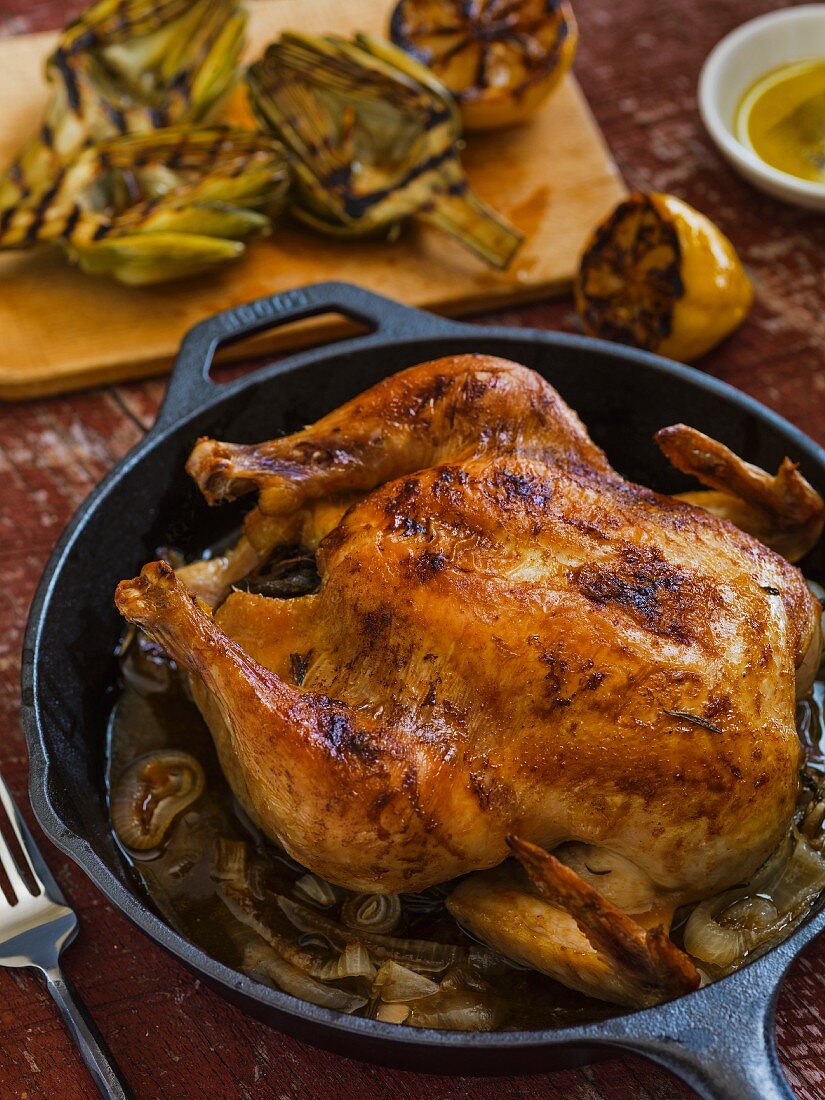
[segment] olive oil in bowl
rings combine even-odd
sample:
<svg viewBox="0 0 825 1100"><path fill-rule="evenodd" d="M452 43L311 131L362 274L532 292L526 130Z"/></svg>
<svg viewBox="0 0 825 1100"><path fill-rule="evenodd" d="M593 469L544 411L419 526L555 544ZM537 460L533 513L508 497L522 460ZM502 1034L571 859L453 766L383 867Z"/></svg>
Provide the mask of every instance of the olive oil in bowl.
<svg viewBox="0 0 825 1100"><path fill-rule="evenodd" d="M790 63L770 71L759 78L743 96L736 113L735 134L739 141L769 166L800 179L825 184L825 58Z"/></svg>

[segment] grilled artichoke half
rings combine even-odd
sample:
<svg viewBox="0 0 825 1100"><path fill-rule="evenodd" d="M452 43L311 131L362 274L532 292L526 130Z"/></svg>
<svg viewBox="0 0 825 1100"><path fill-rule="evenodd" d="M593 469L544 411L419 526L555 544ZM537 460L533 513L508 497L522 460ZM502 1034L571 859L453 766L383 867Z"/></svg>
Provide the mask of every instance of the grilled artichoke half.
<svg viewBox="0 0 825 1100"><path fill-rule="evenodd" d="M236 77L247 18L238 0L100 0L66 28L46 64L46 76L53 93L40 134L27 144L0 180L0 210L30 195L50 189L59 166L73 157L82 147L120 134L150 130L182 123L203 123L230 88Z"/></svg>
<svg viewBox="0 0 825 1100"><path fill-rule="evenodd" d="M131 285L149 284L195 274L242 255L246 238L269 231L270 219L284 208L289 186L289 168L284 147L269 135L228 127L198 128L175 126L154 132L121 136L86 149L61 171L49 191L7 208L0 218L0 248L18 249L49 240L62 245L85 272L106 274Z"/></svg>
<svg viewBox="0 0 825 1100"><path fill-rule="evenodd" d="M451 96L426 68L397 47L362 34L351 41L335 36L318 37L286 32L248 71L250 98L256 118L280 137L295 156L295 214L305 222L327 234L358 237L389 231L407 217L417 216L444 229L487 262L502 269L507 266L521 243L521 234L472 193L460 164L456 144L461 132L458 114Z"/></svg>

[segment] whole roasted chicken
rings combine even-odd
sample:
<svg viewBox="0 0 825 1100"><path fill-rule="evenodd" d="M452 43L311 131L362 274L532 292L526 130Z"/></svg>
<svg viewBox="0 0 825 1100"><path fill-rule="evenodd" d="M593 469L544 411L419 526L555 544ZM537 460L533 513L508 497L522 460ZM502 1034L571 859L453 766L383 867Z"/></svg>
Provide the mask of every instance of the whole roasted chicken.
<svg viewBox="0 0 825 1100"><path fill-rule="evenodd" d="M656 440L670 460L711 489L683 500L661 495L621 478L552 386L523 366L485 355L459 355L396 374L297 434L250 446L200 439L187 466L210 504L257 492L240 541L229 554L178 570L159 560L117 588L116 605L186 669L230 784L251 819L304 865L348 889L410 893L472 872L453 891L447 905L466 927L495 948L584 992L621 1003L649 1004L697 986L700 975L667 935L675 909L747 880L787 835L796 800L800 751L795 725L795 699L809 688L820 658L820 606L792 564L820 537L824 503L787 459L772 477L690 427L663 428ZM317 549L318 591L292 600L232 589L283 546Z"/></svg>

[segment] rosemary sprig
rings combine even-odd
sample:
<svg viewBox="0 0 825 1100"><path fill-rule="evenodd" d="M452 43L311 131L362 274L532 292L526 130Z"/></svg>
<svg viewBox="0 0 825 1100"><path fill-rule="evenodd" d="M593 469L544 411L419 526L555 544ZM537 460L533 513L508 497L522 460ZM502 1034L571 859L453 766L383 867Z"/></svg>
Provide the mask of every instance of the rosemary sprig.
<svg viewBox="0 0 825 1100"><path fill-rule="evenodd" d="M675 718L692 724L718 734L723 733L722 729L705 718L684 711L664 709L664 713Z"/></svg>

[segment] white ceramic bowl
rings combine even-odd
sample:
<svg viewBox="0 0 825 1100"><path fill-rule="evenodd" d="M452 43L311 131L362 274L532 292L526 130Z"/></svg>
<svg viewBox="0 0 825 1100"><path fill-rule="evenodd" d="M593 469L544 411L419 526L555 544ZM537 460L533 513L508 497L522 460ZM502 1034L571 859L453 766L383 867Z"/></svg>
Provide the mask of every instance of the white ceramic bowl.
<svg viewBox="0 0 825 1100"><path fill-rule="evenodd" d="M804 180L769 166L734 136L735 114L743 95L756 80L770 70L791 62L825 58L825 3L781 9L754 19L742 25L719 42L707 58L700 75L698 95L700 113L709 134L722 153L741 174L759 189L775 197L800 206L825 210L825 184Z"/></svg>

